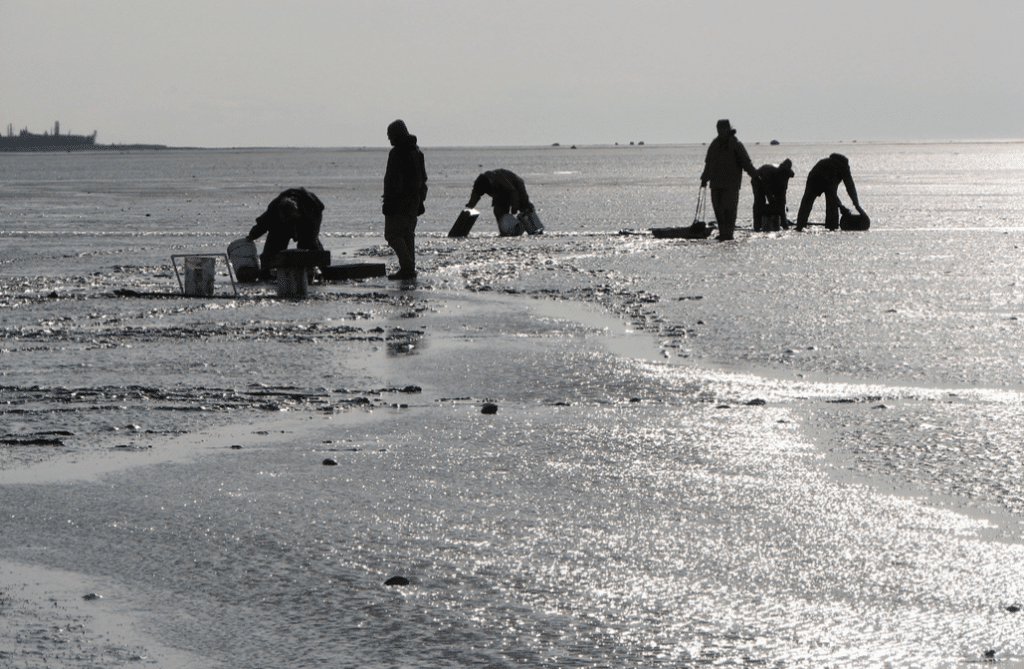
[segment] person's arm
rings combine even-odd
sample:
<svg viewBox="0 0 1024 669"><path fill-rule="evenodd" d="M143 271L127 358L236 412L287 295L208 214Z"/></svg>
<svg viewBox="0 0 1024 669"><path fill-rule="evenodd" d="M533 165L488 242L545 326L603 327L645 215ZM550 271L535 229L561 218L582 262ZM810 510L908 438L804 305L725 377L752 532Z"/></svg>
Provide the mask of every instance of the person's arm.
<svg viewBox="0 0 1024 669"><path fill-rule="evenodd" d="M260 218L256 219L256 223L250 230L246 238L250 241L254 241L261 237L268 231L269 227L260 220L264 218L262 215Z"/></svg>
<svg viewBox="0 0 1024 669"><path fill-rule="evenodd" d="M867 215L859 202L855 184L849 171L843 178L843 182L846 190L854 206L861 215Z"/></svg>
<svg viewBox="0 0 1024 669"><path fill-rule="evenodd" d="M248 241L254 241L268 232L273 224L277 219L276 205L280 196L272 201L265 212L256 219L256 223L250 230L247 236Z"/></svg>
<svg viewBox="0 0 1024 669"><path fill-rule="evenodd" d="M759 181L760 178L744 145L736 139L735 149L738 161L742 169L751 177L752 181Z"/></svg>
<svg viewBox="0 0 1024 669"><path fill-rule="evenodd" d="M701 189L707 186L709 179L709 161L711 153L712 148L718 140L717 139L712 141L711 146L710 145L706 154L704 168L700 177L701 183Z"/></svg>
<svg viewBox="0 0 1024 669"><path fill-rule="evenodd" d="M476 205L482 197L483 193L478 191L475 186L471 193L470 199L465 206L465 208L470 209L474 209Z"/></svg>

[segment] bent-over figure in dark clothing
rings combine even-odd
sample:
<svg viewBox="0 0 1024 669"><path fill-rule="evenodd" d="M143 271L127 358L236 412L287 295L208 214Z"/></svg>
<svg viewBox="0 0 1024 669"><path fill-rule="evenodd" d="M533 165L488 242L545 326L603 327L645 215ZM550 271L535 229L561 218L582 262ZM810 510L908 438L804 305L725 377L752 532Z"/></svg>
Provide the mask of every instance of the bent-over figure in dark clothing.
<svg viewBox="0 0 1024 669"><path fill-rule="evenodd" d="M777 166L770 164L763 165L757 169L758 179L751 179L754 200L753 209L753 229L761 232L765 217L773 217L778 216L781 227L788 228L789 224L786 219L786 201L788 182L794 175L791 160L787 158Z"/></svg>
<svg viewBox="0 0 1024 669"><path fill-rule="evenodd" d="M278 195L268 206L266 211L256 219L256 223L248 233L247 240L254 241L265 234L267 238L260 256L260 278L269 279L272 260L276 254L287 249L290 241L295 239L297 248L303 250L322 251L325 249L319 239L324 206L318 197L304 188L289 188Z"/></svg>
<svg viewBox="0 0 1024 669"><path fill-rule="evenodd" d="M831 230L838 230L840 219L840 203L838 195L838 186L842 182L852 202L859 213L867 218L867 214L860 205L855 185L851 173L848 158L841 154L833 153L829 157L819 161L808 174L805 191L799 209L796 230L801 230L805 228L815 200L824 193L826 200L826 227Z"/></svg>
<svg viewBox="0 0 1024 669"><path fill-rule="evenodd" d="M500 168L482 173L476 179L466 208L473 209L483 195L491 195L493 209L496 220L500 223L503 217L510 214L514 215L523 212L534 212L534 205L530 202L523 179L509 170ZM499 224L499 232L503 233Z"/></svg>
<svg viewBox="0 0 1024 669"><path fill-rule="evenodd" d="M424 156L417 144L417 136L410 134L404 121L396 120L387 127L387 134L391 145L384 180L382 212L385 217L384 237L397 256L400 268L397 272L390 274L389 280L411 280L417 277L415 257L415 231L418 216L425 212L424 202L428 191Z"/></svg>

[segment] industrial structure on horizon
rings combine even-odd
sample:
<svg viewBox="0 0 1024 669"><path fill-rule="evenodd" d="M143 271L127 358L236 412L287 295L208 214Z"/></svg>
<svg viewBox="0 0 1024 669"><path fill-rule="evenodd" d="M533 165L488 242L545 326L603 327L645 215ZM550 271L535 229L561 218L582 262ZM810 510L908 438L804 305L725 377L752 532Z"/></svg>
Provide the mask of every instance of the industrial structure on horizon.
<svg viewBox="0 0 1024 669"><path fill-rule="evenodd" d="M89 135L60 134L60 124L58 120L54 125L52 134L45 131L42 135L29 132L27 128L23 129L15 136L12 124L8 124L6 136L0 136L0 151L32 151L55 150L71 150L92 148L96 147L96 131Z"/></svg>

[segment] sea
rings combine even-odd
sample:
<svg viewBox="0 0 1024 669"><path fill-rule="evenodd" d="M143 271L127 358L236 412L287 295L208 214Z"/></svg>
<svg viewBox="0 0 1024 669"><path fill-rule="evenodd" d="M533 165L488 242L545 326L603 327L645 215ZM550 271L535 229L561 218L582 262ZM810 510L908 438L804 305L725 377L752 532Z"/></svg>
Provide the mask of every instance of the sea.
<svg viewBox="0 0 1024 669"><path fill-rule="evenodd" d="M326 204L321 238L335 263L397 264L383 238L380 199L387 149L196 149L0 154L0 667L135 667L960 667L989 662L1024 667L1024 347L1024 141L772 143L744 140L755 165L793 160L788 209L793 220L810 167L834 151L848 156L869 231L752 231L750 186L742 188L736 241L656 239L651 228L687 226L697 218L704 144L425 149L429 194L417 231L418 281L401 283L382 277L312 284L305 300L280 297L273 283L237 284L224 255L280 190L304 185ZM468 238L447 237L479 172L501 166L522 175L545 228L543 234L500 238L486 198ZM183 295L183 263L198 253L216 262L214 295ZM820 199L810 221L825 220Z"/></svg>

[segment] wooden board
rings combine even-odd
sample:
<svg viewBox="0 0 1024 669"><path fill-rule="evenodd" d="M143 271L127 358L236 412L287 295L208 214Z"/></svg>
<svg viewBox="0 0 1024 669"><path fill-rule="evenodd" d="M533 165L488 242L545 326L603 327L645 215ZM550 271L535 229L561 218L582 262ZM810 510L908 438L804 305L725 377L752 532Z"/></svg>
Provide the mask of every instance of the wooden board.
<svg viewBox="0 0 1024 669"><path fill-rule="evenodd" d="M464 237L468 235L480 214L474 210L465 209L459 214L447 237Z"/></svg>
<svg viewBox="0 0 1024 669"><path fill-rule="evenodd" d="M351 263L353 264L334 265L320 269L324 280L333 281L338 281L386 276L386 265L383 263Z"/></svg>
<svg viewBox="0 0 1024 669"><path fill-rule="evenodd" d="M271 259L270 267L323 267L330 265L330 251L315 251L296 249L288 249L277 254Z"/></svg>

